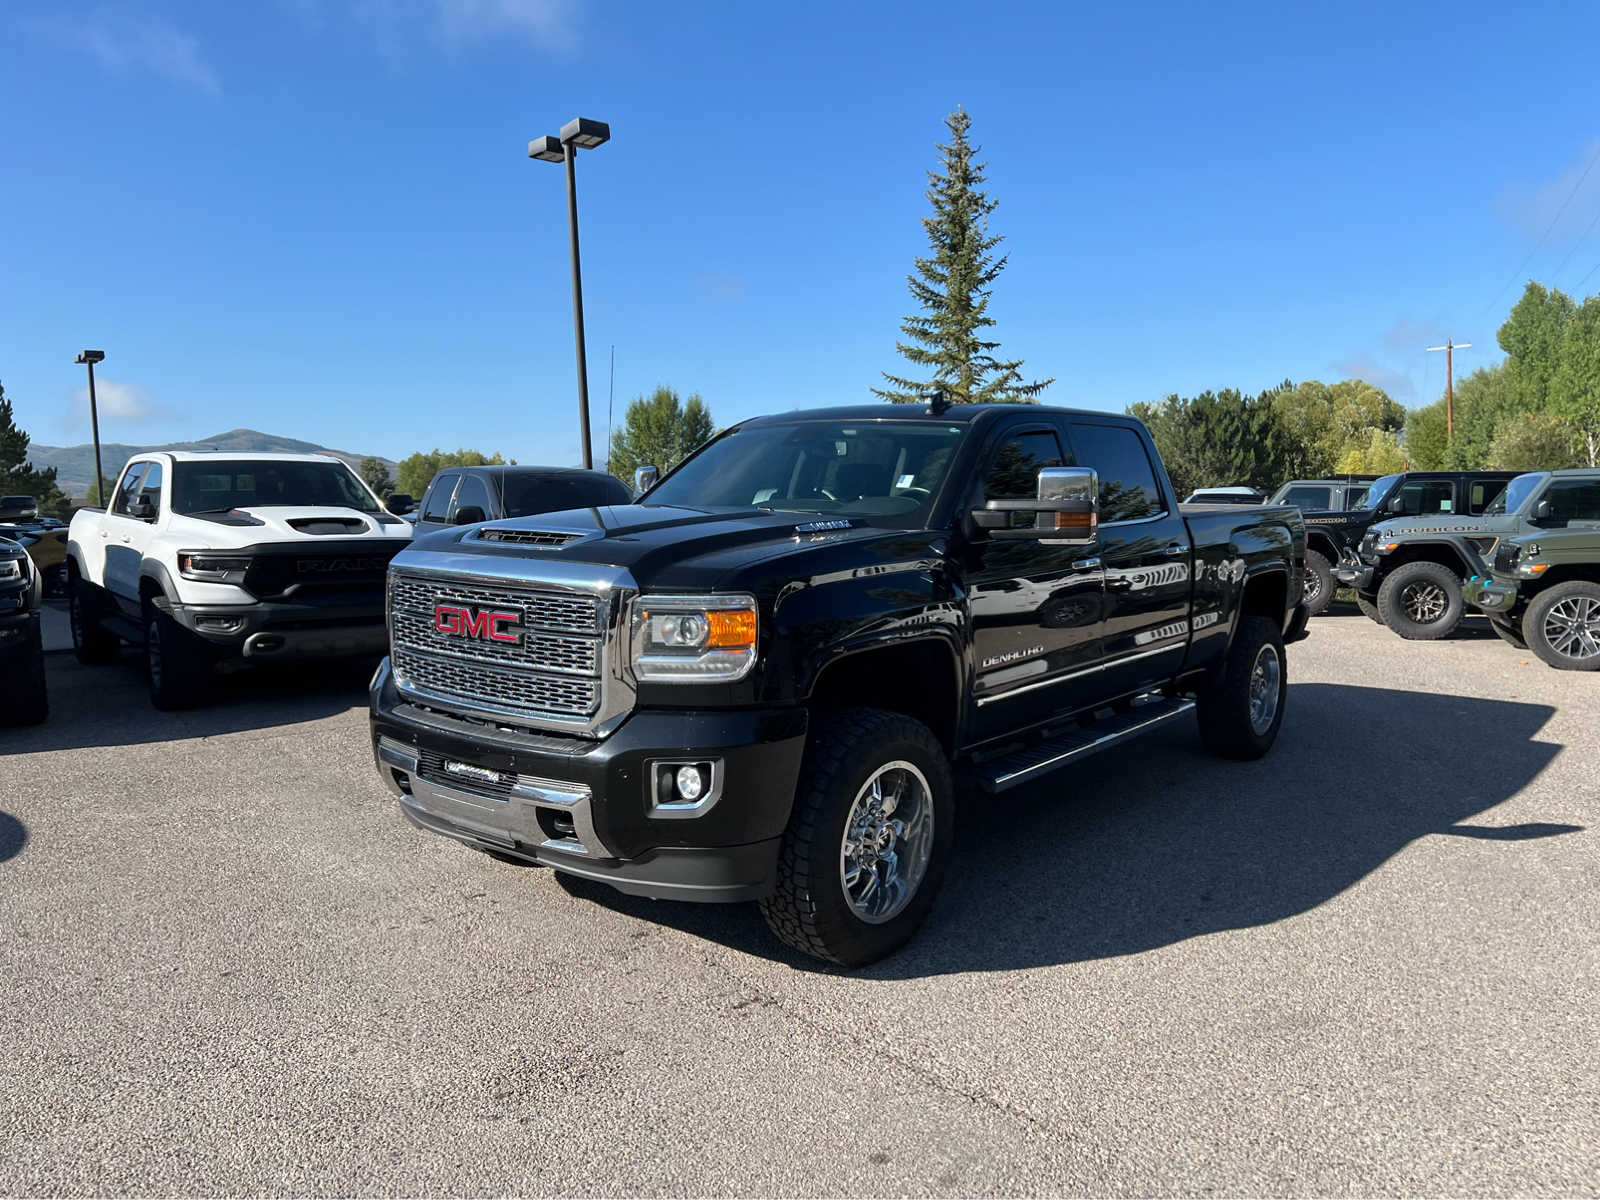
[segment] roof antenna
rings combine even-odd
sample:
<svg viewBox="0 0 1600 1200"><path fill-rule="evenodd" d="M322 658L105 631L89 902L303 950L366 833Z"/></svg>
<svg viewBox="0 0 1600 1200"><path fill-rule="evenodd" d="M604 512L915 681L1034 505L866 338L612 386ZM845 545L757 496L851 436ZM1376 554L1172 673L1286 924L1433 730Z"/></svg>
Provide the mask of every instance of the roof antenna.
<svg viewBox="0 0 1600 1200"><path fill-rule="evenodd" d="M941 385L937 385L921 397L927 402L929 415L938 416L943 415L952 405L950 391Z"/></svg>

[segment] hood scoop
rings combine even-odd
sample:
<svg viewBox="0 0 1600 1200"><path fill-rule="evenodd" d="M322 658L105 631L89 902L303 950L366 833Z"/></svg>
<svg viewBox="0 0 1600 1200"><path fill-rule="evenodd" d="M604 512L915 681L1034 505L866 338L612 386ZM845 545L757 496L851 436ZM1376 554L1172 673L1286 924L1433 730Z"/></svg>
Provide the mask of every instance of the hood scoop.
<svg viewBox="0 0 1600 1200"><path fill-rule="evenodd" d="M558 548L580 539L585 535L574 532L501 527L484 527L476 533L476 540L488 542Z"/></svg>
<svg viewBox="0 0 1600 1200"><path fill-rule="evenodd" d="M363 533L368 529L367 523L360 518L323 517L289 518L286 523L298 532L310 535L330 535L339 536Z"/></svg>

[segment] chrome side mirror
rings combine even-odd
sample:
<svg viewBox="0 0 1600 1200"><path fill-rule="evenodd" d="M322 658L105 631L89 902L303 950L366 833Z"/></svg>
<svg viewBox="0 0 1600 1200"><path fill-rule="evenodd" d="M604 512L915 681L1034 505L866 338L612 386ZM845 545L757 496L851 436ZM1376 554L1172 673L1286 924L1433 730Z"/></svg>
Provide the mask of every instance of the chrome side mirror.
<svg viewBox="0 0 1600 1200"><path fill-rule="evenodd" d="M655 486L661 476L658 467L654 465L646 465L636 469L634 473L634 489L636 497L641 496Z"/></svg>
<svg viewBox="0 0 1600 1200"><path fill-rule="evenodd" d="M1098 475L1094 469L1079 467L1049 467L1040 469L1036 483L1036 500L991 500L972 514L974 523L997 540L1037 540L1049 545L1090 545L1098 539ZM1028 526L1010 528L1011 513L1034 513L1034 522Z"/></svg>

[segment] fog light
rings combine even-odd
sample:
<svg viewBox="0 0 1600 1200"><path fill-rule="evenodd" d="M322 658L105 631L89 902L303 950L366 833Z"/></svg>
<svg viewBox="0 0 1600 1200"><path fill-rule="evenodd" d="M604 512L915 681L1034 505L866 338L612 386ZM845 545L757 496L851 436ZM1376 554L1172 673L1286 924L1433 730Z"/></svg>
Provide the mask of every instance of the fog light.
<svg viewBox="0 0 1600 1200"><path fill-rule="evenodd" d="M676 774L676 790L679 797L686 802L696 802L704 792L705 781L699 766L691 764L680 767Z"/></svg>

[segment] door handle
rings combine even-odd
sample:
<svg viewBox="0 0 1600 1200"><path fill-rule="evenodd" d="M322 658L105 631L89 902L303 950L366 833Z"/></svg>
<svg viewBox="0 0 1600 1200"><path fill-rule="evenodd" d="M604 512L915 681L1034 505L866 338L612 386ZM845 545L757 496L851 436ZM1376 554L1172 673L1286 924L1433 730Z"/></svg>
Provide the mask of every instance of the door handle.
<svg viewBox="0 0 1600 1200"><path fill-rule="evenodd" d="M1172 543L1163 550L1166 555L1173 556L1180 554L1185 553L1189 550L1189 546L1179 543Z"/></svg>
<svg viewBox="0 0 1600 1200"><path fill-rule="evenodd" d="M1102 565L1102 560L1098 557L1091 557L1086 559L1076 560L1072 565L1076 568L1082 570L1092 570L1099 569Z"/></svg>

